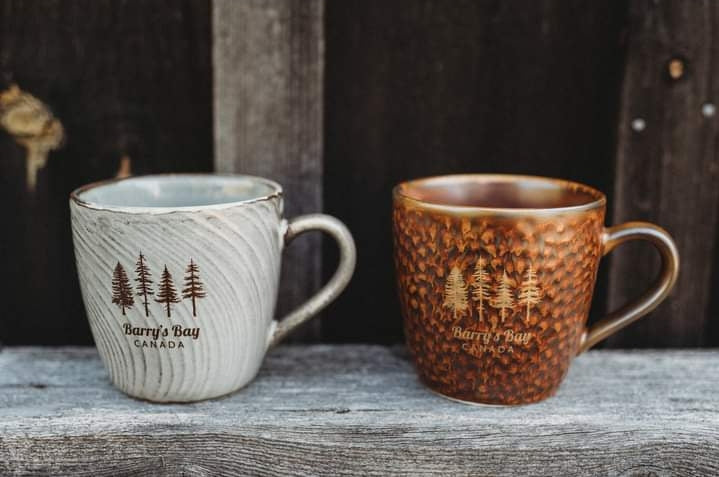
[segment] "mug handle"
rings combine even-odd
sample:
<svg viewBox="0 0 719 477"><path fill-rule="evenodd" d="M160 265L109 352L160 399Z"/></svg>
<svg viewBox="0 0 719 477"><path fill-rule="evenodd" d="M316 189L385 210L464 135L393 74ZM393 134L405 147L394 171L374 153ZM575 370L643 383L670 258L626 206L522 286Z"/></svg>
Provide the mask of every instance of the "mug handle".
<svg viewBox="0 0 719 477"><path fill-rule="evenodd" d="M662 260L661 271L653 286L638 299L609 314L583 333L577 354L582 353L598 342L606 338L647 314L659 305L668 295L677 279L679 268L679 258L676 246L673 240L665 230L655 225L644 222L629 222L607 228L602 235L603 256L607 254L620 244L632 240L646 240L653 244L659 252Z"/></svg>
<svg viewBox="0 0 719 477"><path fill-rule="evenodd" d="M295 328L311 318L335 299L342 292L349 282L354 271L356 260L356 249L354 241L347 227L339 220L331 216L323 214L309 214L296 217L289 221L284 237L285 246L295 237L307 231L318 230L325 232L335 239L339 247L339 263L333 276L318 292L279 321L274 320L268 339L268 348L275 346Z"/></svg>

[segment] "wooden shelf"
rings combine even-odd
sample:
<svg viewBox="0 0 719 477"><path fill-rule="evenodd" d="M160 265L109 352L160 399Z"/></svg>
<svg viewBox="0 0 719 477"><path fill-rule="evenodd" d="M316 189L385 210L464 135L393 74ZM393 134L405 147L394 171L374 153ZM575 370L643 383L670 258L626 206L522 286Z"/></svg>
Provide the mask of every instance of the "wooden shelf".
<svg viewBox="0 0 719 477"><path fill-rule="evenodd" d="M474 407L448 401L427 391L417 380L404 349L396 346L282 346L269 354L257 379L242 391L221 399L186 405L158 405L131 399L113 388L94 348L7 348L0 353L0 474L174 475L239 474L264 475L293 474L362 475L398 473L541 475L719 475L719 351L593 351L577 358L558 395L542 403L523 407Z"/></svg>

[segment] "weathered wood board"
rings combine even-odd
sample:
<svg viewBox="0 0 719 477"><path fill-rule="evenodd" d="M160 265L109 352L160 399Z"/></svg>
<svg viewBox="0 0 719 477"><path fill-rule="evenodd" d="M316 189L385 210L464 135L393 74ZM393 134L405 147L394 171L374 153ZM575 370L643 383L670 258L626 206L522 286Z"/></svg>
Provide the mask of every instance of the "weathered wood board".
<svg viewBox="0 0 719 477"><path fill-rule="evenodd" d="M665 227L676 240L682 264L676 288L669 300L649 317L608 340L610 345L620 347L642 344L654 346L715 346L719 337L719 326L710 324L716 321L712 306L719 306L719 301L711 302L719 293L719 271L712 268L719 263L719 249L716 244L719 232L719 152L717 140L719 129L719 91L715 83L719 74L719 3L711 1L694 2L641 0L632 2L627 30L628 44L626 68L622 89L615 176L614 221L647 220ZM648 286L658 269L658 255L647 244L630 244L613 254L610 277L609 304L613 309L638 296Z"/></svg>
<svg viewBox="0 0 719 477"><path fill-rule="evenodd" d="M719 381L716 373L719 351L593 351L577 358L558 395L542 403L523 407L477 407L454 403L431 393L419 384L403 349L374 346L283 346L270 353L259 377L248 388L222 399L187 405L158 405L131 399L111 387L94 348L6 348L0 355L0 474L125 475L384 475L392 474L493 475L719 475Z"/></svg>
<svg viewBox="0 0 719 477"><path fill-rule="evenodd" d="M322 211L322 156L324 45L323 24L324 1L251 0L247 1L213 0L213 47L215 164L217 172L231 172L264 176L280 182L284 189L286 216L290 218L300 214ZM312 234L297 239L284 254L283 267L277 314L281 317L319 289L321 278L321 238L319 234ZM315 319L294 335L309 341L319 339L320 321Z"/></svg>

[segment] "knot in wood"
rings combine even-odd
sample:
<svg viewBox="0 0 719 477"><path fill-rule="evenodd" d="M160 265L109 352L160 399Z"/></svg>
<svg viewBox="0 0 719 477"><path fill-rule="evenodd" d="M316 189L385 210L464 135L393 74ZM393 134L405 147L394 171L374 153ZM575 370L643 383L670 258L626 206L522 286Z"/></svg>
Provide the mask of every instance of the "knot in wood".
<svg viewBox="0 0 719 477"><path fill-rule="evenodd" d="M686 64L684 60L680 58L677 57L670 59L667 65L667 70L669 77L673 80L678 80L685 76L686 68Z"/></svg>

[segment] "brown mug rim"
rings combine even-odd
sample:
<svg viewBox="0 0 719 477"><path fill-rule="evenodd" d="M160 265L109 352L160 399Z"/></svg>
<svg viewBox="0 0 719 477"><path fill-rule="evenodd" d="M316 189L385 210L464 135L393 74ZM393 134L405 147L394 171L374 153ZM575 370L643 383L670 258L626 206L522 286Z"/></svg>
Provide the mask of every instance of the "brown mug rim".
<svg viewBox="0 0 719 477"><path fill-rule="evenodd" d="M394 187L392 192L393 200L401 199L407 201L423 208L444 212L463 214L479 214L483 213L501 215L538 215L587 211L606 206L606 197L604 193L595 188L579 182L564 179L533 175L468 173L469 174L455 174L428 176L401 182ZM440 180L445 181L459 180L468 178L484 182L492 181L501 182L531 181L541 183L546 183L566 189L578 190L592 197L591 201L575 205L551 207L525 207L521 208L495 207L468 205L457 205L419 199L407 194L404 190L413 185Z"/></svg>

